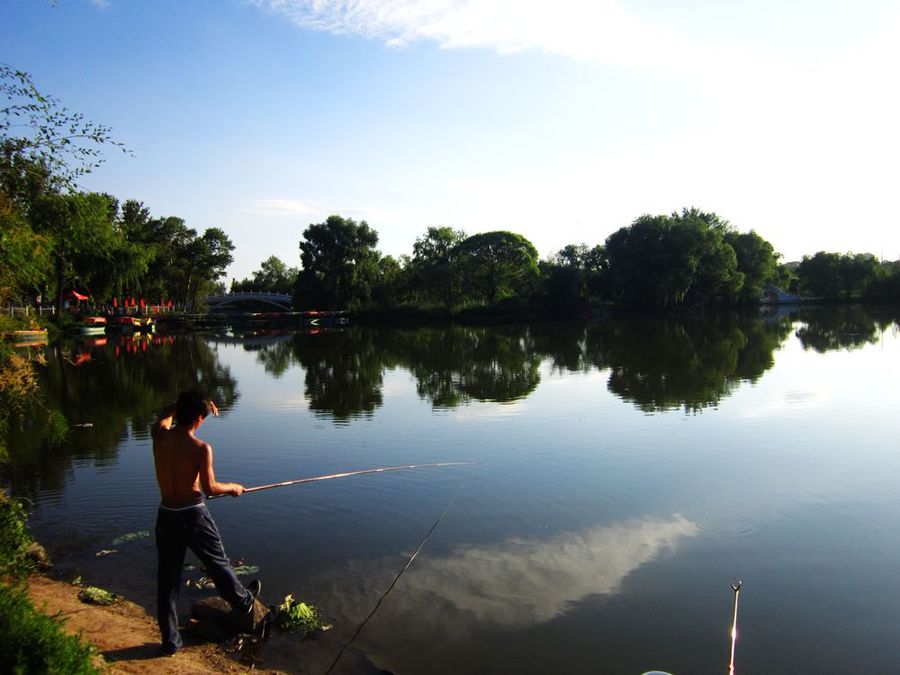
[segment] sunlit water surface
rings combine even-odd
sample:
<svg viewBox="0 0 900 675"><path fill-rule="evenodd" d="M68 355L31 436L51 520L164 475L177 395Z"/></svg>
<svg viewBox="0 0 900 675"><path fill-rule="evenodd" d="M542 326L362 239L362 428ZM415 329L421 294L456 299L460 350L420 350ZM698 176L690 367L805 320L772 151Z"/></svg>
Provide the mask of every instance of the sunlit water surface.
<svg viewBox="0 0 900 675"><path fill-rule="evenodd" d="M260 665L321 674L375 604L449 503L450 510L334 672L357 672L364 659L397 673L641 673L655 668L685 675L728 672L733 576L743 580L736 662L737 673L892 673L900 662L900 476L898 382L900 355L896 314L843 309L771 317L635 318L601 323L391 331L357 328L314 334L271 334L244 339L181 335L144 342L122 339L52 350L44 380L47 396L70 424L69 439L58 445L45 438L28 449L6 482L34 500L32 530L47 544L61 571L133 598L153 612L155 555L152 537L112 545L121 535L152 529L158 499L147 430L153 411L198 378L218 396L224 415L205 424L200 435L213 445L217 477L251 486L354 469L436 462L467 462L471 464L379 474L290 487L209 502L231 557L259 567L268 604L290 594L317 605L334 629L310 644L279 637L262 647ZM211 592L185 589L182 610Z"/></svg>

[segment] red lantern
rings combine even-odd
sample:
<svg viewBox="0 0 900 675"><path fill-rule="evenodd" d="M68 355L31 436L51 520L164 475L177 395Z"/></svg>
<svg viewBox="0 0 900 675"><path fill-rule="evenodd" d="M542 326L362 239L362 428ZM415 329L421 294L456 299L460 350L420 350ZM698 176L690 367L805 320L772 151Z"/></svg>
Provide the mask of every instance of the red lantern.
<svg viewBox="0 0 900 675"><path fill-rule="evenodd" d="M118 306L118 302L117 297L114 296L112 300L112 304L113 308L117 308Z"/></svg>

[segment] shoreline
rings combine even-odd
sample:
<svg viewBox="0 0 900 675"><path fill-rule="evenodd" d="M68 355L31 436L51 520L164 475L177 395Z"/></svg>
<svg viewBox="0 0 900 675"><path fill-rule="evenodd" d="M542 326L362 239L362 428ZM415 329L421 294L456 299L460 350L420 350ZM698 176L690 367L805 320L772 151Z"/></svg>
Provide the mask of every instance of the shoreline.
<svg viewBox="0 0 900 675"><path fill-rule="evenodd" d="M185 634L185 646L174 656L163 655L160 649L159 635L155 620L140 606L124 598L118 599L114 604L105 606L86 604L77 598L81 587L62 581L55 580L41 573L35 573L28 578L28 595L39 612L62 620L62 629L69 634L78 635L96 649L95 663L105 672L118 673L185 673L193 675L247 672L248 666L224 653L219 645ZM280 675L283 671L253 668L259 672Z"/></svg>

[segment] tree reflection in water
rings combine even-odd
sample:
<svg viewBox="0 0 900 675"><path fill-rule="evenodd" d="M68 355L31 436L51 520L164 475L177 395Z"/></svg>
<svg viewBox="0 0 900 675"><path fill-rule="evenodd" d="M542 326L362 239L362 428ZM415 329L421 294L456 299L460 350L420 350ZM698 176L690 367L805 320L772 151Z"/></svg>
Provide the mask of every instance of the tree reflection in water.
<svg viewBox="0 0 900 675"><path fill-rule="evenodd" d="M226 366L221 364L215 351L198 335L146 336L137 335L94 338L48 347L45 366L39 367L40 395L11 426L8 442L10 456L1 468L5 479L18 495L61 489L74 460L89 460L101 465L114 462L121 441L131 435L137 438L146 437L157 412L185 389L198 386L209 392L225 415L239 398L237 383Z"/></svg>
<svg viewBox="0 0 900 675"><path fill-rule="evenodd" d="M858 306L816 307L803 308L799 313L797 318L805 324L797 330L796 335L804 349L811 349L820 353L836 350L849 350L877 343L881 332L891 326L900 325L900 314L896 308L890 310L872 309Z"/></svg>
<svg viewBox="0 0 900 675"><path fill-rule="evenodd" d="M419 396L437 408L455 408L473 401L512 402L529 396L540 383L542 362L548 362L552 371L584 372L609 369L608 390L648 413L681 408L693 412L717 404L743 381L754 382L774 364L774 352L791 332L792 320L789 314L766 321L753 314L724 313L697 317L627 317L599 323L556 323L478 327L449 326L399 330L361 327L296 335L290 345L277 344L262 348L257 360L274 376L278 377L293 363L305 369L305 393L312 409L339 422L370 414L383 403L381 392L385 370L401 367L413 374Z"/></svg>
<svg viewBox="0 0 900 675"><path fill-rule="evenodd" d="M530 396L541 382L542 365L552 372L608 371L607 390L648 413L680 409L693 413L718 404L742 382L755 382L774 364L774 352L791 333L798 318L803 324L795 332L805 349L850 349L877 341L879 331L900 325L897 310L877 311L856 307L803 308L796 313L779 313L765 320L756 314L716 313L691 317L653 316L615 318L603 322L464 327L460 326L395 329L358 327L238 340L255 353L266 372L277 378L295 365L304 369L304 391L311 410L338 423L373 415L382 404L385 371L402 367L414 376L418 395L437 409L456 408L474 401L511 402ZM73 461L84 459L98 463L114 462L120 441L129 436L144 438L156 412L180 390L199 385L212 394L225 414L238 400L237 382L208 341L198 335L100 338L47 349L47 364L39 369L41 397L8 432L10 455L0 468L7 483L20 494L61 488Z"/></svg>

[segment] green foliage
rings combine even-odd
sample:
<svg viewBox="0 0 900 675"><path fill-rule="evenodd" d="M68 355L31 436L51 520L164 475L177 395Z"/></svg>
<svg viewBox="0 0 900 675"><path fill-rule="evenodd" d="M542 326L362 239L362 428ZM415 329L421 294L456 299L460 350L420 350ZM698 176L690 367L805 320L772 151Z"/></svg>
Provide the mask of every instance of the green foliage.
<svg viewBox="0 0 900 675"><path fill-rule="evenodd" d="M454 249L463 275L466 293L473 300L494 303L505 298L517 297L523 299L528 297L538 276L538 254L532 243L521 235L506 231L494 231L471 236L459 243Z"/></svg>
<svg viewBox="0 0 900 675"><path fill-rule="evenodd" d="M76 637L65 634L58 619L48 617L35 609L23 589L0 584L0 672L13 673L61 673L80 675L100 673L92 664L93 648Z"/></svg>
<svg viewBox="0 0 900 675"><path fill-rule="evenodd" d="M216 284L233 260L234 245L224 231L215 227L206 229L201 236L193 229L187 227L183 219L170 216L155 219L141 202L131 199L125 202L117 219L117 227L130 247L119 252L120 263L124 269L116 277L118 283L110 287L110 293L144 297L152 304L172 299L189 309L199 305L203 297L214 291Z"/></svg>
<svg viewBox="0 0 900 675"><path fill-rule="evenodd" d="M727 230L724 236L725 242L733 248L736 255L738 272L743 275L743 284L738 290L734 300L740 303L755 303L759 301L766 284L776 280L778 268L778 256L775 252L772 244L764 239L753 230L746 233L738 233L732 230Z"/></svg>
<svg viewBox="0 0 900 675"><path fill-rule="evenodd" d="M457 261L458 245L467 238L464 231L443 226L441 227L429 227L424 235L416 239L413 248L413 256L407 269L408 283L412 297L425 306L438 306L448 310L459 304L461 300L462 271Z"/></svg>
<svg viewBox="0 0 900 675"><path fill-rule="evenodd" d="M49 242L47 238L36 233L20 207L4 192L0 189L0 305L5 305L9 300L18 299L21 289L35 289L45 278L50 267Z"/></svg>
<svg viewBox="0 0 900 675"><path fill-rule="evenodd" d="M64 294L74 286L92 293L91 285L97 276L106 276L126 243L114 226L114 217L117 206L115 200L108 195L96 193L48 193L38 198L32 207L30 214L32 225L38 233L47 237L50 242L57 313L62 316Z"/></svg>
<svg viewBox="0 0 900 675"><path fill-rule="evenodd" d="M302 602L298 602L290 594L285 597L284 602L279 605L276 610L276 624L282 631L299 633L302 638L307 638L323 627L317 608Z"/></svg>
<svg viewBox="0 0 900 675"><path fill-rule="evenodd" d="M81 590L78 595L79 600L87 604L102 605L112 605L119 599L118 595L101 588L92 586L88 586Z"/></svg>
<svg viewBox="0 0 900 675"><path fill-rule="evenodd" d="M295 304L303 308L316 309L353 309L363 307L372 296L373 287L379 276L378 262L380 255L375 248L379 236L364 220L358 223L352 219L332 214L324 223L312 224L304 231L300 246L302 268L298 278L295 296Z"/></svg>
<svg viewBox="0 0 900 675"><path fill-rule="evenodd" d="M91 673L99 672L91 665L92 648L62 631L60 622L36 611L23 587L23 577L34 567L26 554L32 541L26 530L26 516L20 504L0 492L0 672L13 673Z"/></svg>
<svg viewBox="0 0 900 675"><path fill-rule="evenodd" d="M273 255L261 263L259 270L253 272L251 278L240 281L232 281L231 292L250 291L264 291L277 293L292 294L298 274L297 268L289 268L281 259Z"/></svg>
<svg viewBox="0 0 900 675"><path fill-rule="evenodd" d="M89 121L80 113L70 111L54 98L40 93L28 74L0 63L0 94L4 99L0 114L0 141L4 149L0 155L7 166L16 165L20 171L30 171L41 180L47 180L53 189L72 188L79 177L89 173L103 162L99 146L108 145L127 151L122 144L113 140L110 127Z"/></svg>
<svg viewBox="0 0 900 675"><path fill-rule="evenodd" d="M540 263L541 277L541 301L549 313L559 315L571 314L580 310L592 302L604 299L606 282L605 267L605 248L599 245L592 248L583 243L578 245L570 244L561 249L547 260Z"/></svg>
<svg viewBox="0 0 900 675"><path fill-rule="evenodd" d="M26 530L26 515L20 503L9 498L0 490L0 579L21 577L31 571L33 566L27 555L28 548L33 543Z"/></svg>
<svg viewBox="0 0 900 675"><path fill-rule="evenodd" d="M737 255L725 238L730 229L727 223L714 214L685 208L681 213L674 213L669 216L641 216L630 226L619 230L608 237L605 246L607 263L616 298L628 304L665 308L683 305L700 305L732 302L740 293L746 275L739 270Z"/></svg>
<svg viewBox="0 0 900 675"><path fill-rule="evenodd" d="M797 270L800 291L803 295L828 300L857 298L866 296L871 285L877 285L880 276L884 275L887 270L881 267L873 255L867 254L840 254L821 251L812 256L804 256Z"/></svg>

